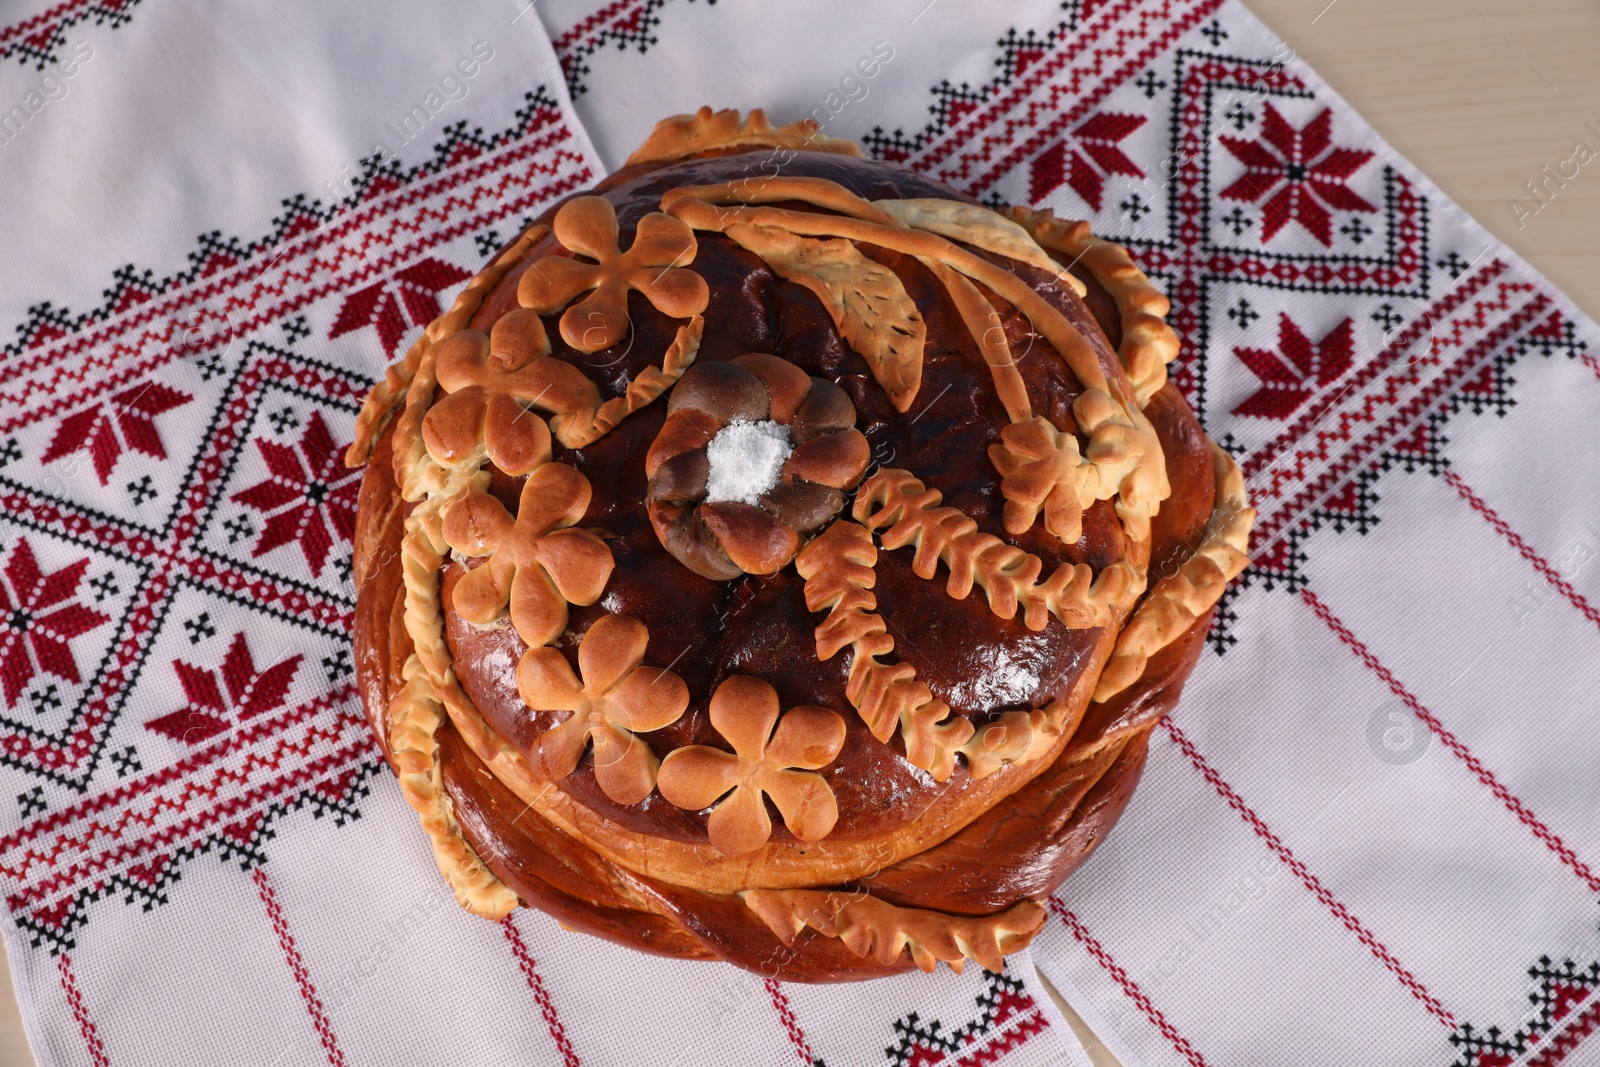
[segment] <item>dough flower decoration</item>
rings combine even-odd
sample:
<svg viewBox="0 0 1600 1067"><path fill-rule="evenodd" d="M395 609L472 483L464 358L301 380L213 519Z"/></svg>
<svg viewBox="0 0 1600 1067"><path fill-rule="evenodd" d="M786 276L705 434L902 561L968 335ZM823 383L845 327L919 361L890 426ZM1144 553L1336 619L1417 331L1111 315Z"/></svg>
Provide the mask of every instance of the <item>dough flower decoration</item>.
<svg viewBox="0 0 1600 1067"><path fill-rule="evenodd" d="M830 381L812 377L785 359L765 354L747 354L729 362L696 364L683 375L669 397L667 418L646 456L648 513L662 545L690 570L716 581L744 574L773 574L793 559L804 536L819 530L841 511L845 492L859 483L870 461L870 446L855 425L856 412L846 392Z"/></svg>
<svg viewBox="0 0 1600 1067"><path fill-rule="evenodd" d="M649 213L639 220L631 248L620 252L618 222L613 204L600 196L587 195L568 201L555 216L552 229L563 247L595 261L591 263L569 257L552 256L539 260L524 273L518 285L518 303L544 316L567 308L560 321L561 336L572 348L590 354L620 342L628 331L627 295L630 290L638 290L661 312L673 318L688 318L705 310L709 301L709 286L699 274L683 268L694 260L698 244L689 225L660 212ZM592 290L589 296L568 308L573 298Z"/></svg>
<svg viewBox="0 0 1600 1067"><path fill-rule="evenodd" d="M1019 535L1032 527L1042 508L1046 530L1070 545L1082 537L1082 512L1097 500L1117 499L1116 508L1130 537L1140 541L1149 538L1150 519L1170 491L1163 464L1158 464L1160 443L1138 426L1124 407L1104 393L1089 389L1077 397L1071 410L1079 429L1090 437L1082 451L1073 432L1060 430L1040 415L1002 427L1000 441L988 447L989 458L1002 477L1001 489L1006 501L1003 516L1007 532Z"/></svg>
<svg viewBox="0 0 1600 1067"><path fill-rule="evenodd" d="M592 739L596 780L603 792L617 804L634 805L650 795L659 763L649 746L637 734L660 729L678 720L688 705L688 690L681 678L670 670L641 665L649 636L644 624L626 615L605 615L589 628L578 647L579 678L559 649L547 646L528 650L515 672L520 696L532 709L573 712L568 719L544 732L535 742L530 763L536 773L552 781L573 773Z"/></svg>
<svg viewBox="0 0 1600 1067"><path fill-rule="evenodd" d="M550 344L538 314L526 309L513 309L496 322L490 334L464 329L435 344L432 350L438 384L447 394L429 408L421 429L428 452L441 463L457 466L474 459L481 442L489 458L504 472L515 475L526 474L549 458L549 432L528 411L529 405L556 413L549 426L562 443L575 448L586 442L574 438L575 431L581 434L601 404L597 387L576 367L550 356Z"/></svg>
<svg viewBox="0 0 1600 1067"><path fill-rule="evenodd" d="M706 826L711 843L726 855L752 853L767 842L773 829L764 798L771 798L791 834L805 843L819 841L833 829L838 817L837 803L827 781L815 771L832 763L842 747L846 730L844 720L829 708L796 707L781 716L776 690L760 679L736 675L725 680L712 695L709 711L711 724L734 749L730 752L704 745L687 746L671 752L661 764L657 785L663 797L680 808L696 811L714 805Z"/></svg>
<svg viewBox="0 0 1600 1067"><path fill-rule="evenodd" d="M1032 527L1043 510L1045 529L1067 544L1076 543L1082 536L1082 518L1085 508L1094 501L1092 491L1085 500L1084 488L1098 482L1093 467L1085 466L1076 435L1061 431L1043 417L1038 416L1002 427L999 442L989 446L988 453L995 468L1002 476L1002 492L1005 498L1003 520L1007 532L1020 535Z"/></svg>
<svg viewBox="0 0 1600 1067"><path fill-rule="evenodd" d="M454 609L461 618L478 625L492 625L506 609L519 636L530 646L546 645L565 631L569 604L588 605L599 599L615 564L609 549L595 533L574 526L589 507L590 483L581 473L566 464L550 462L535 469L523 486L515 519L495 496L473 491L446 506L441 530L447 545L464 555L489 559L466 573L454 587Z"/></svg>

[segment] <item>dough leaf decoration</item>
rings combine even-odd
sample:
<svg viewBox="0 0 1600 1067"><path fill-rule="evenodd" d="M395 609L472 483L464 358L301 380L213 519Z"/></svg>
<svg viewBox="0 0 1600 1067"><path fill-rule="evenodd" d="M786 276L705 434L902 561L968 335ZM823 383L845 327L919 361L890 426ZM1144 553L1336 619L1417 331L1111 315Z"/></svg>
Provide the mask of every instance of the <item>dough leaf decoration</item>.
<svg viewBox="0 0 1600 1067"><path fill-rule="evenodd" d="M1021 901L1001 913L983 916L959 916L923 909L899 906L858 891L752 889L741 894L746 904L787 946L808 926L823 937L837 938L858 957L870 956L882 963L892 963L905 951L920 970L931 973L942 960L959 974L969 958L996 974L1004 968L1003 956L1026 946L1042 926L1046 915L1044 908L1032 900Z"/></svg>
<svg viewBox="0 0 1600 1067"><path fill-rule="evenodd" d="M983 206L933 198L875 199L873 206L905 227L924 230L1028 264L1048 273L1082 297L1086 292L1085 286L1047 253L1022 225Z"/></svg>
<svg viewBox="0 0 1600 1067"><path fill-rule="evenodd" d="M863 255L849 239L810 239L784 230L736 223L725 230L728 237L764 260L777 274L812 291L829 312L846 343L863 356L897 411L908 411L920 387L927 325L895 272Z"/></svg>

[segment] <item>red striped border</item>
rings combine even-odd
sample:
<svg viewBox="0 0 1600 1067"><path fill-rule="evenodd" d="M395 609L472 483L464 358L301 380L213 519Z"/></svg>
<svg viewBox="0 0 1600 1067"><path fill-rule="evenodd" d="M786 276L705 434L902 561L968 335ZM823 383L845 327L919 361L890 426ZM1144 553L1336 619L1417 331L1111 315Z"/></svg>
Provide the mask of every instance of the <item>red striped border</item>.
<svg viewBox="0 0 1600 1067"><path fill-rule="evenodd" d="M1192 1067L1210 1067L1203 1055L1172 1025L1144 992L1138 983L1090 933L1076 915L1053 895L1047 902L1048 909L1056 915L1095 961L1116 983L1126 996L1184 1059Z"/></svg>
<svg viewBox="0 0 1600 1067"><path fill-rule="evenodd" d="M1466 302L1507 271L1509 264L1498 257L1470 276L1424 310L1396 335L1395 339L1351 377L1333 398L1312 404L1269 444L1254 450L1240 463L1245 479L1250 480L1277 461L1279 456L1305 437L1332 409L1337 400L1349 392L1362 389L1386 370L1405 363L1402 357L1428 333L1436 321L1445 320L1452 315Z"/></svg>
<svg viewBox="0 0 1600 1067"><path fill-rule="evenodd" d="M1470 488L1461 477L1447 468L1440 476L1471 508L1486 520L1546 582L1554 588L1591 623L1600 629L1600 612L1568 582L1559 573L1543 556L1538 553L1489 505Z"/></svg>
<svg viewBox="0 0 1600 1067"><path fill-rule="evenodd" d="M1390 690L1440 741L1536 838L1548 848L1594 893L1600 893L1600 879L1559 836L1552 831L1517 797L1425 706L1399 680L1310 589L1302 589L1301 598L1317 617L1327 625L1347 648L1387 685Z"/></svg>
<svg viewBox="0 0 1600 1067"><path fill-rule="evenodd" d="M251 872L251 876L295 982L312 1024L326 1053L330 1067L345 1067L345 1059L323 1005L290 930L270 880L261 868L257 867Z"/></svg>
<svg viewBox="0 0 1600 1067"><path fill-rule="evenodd" d="M965 1053L953 1061L937 1061L929 1067L988 1067L999 1062L1003 1056L1021 1047L1032 1038L1048 1029L1050 1024L1044 1012L1036 1004L1021 1015L1019 1022L1006 1024L997 1035L976 1049Z"/></svg>
<svg viewBox="0 0 1600 1067"><path fill-rule="evenodd" d="M0 394L0 403L17 413L0 425L3 432L68 411L135 380L180 356L177 340L185 312L201 308L221 315L226 323L209 336L208 344L225 346L313 302L388 273L426 251L486 225L558 198L593 180L593 174L577 153L562 144L570 138L559 111L546 108L541 115L547 131L358 206L329 223L285 242L264 266L251 260L144 303L79 332L37 347L5 370L5 379L20 386ZM498 172L499 190L527 189L507 200L472 195L470 207L465 185ZM393 250L381 257L371 257L364 243L379 233ZM548 171L552 179L528 188L527 166ZM31 394L43 388L54 398L26 409ZM89 388L64 395L64 387L90 381ZM428 225L447 221L454 212L459 215L451 225L429 230ZM415 244L401 245L399 234L416 235ZM541 166L533 160L548 149L551 158ZM573 166L568 177L555 177L565 163ZM494 207L478 211L475 205L487 199ZM426 201L442 195L442 204L428 205Z"/></svg>
<svg viewBox="0 0 1600 1067"><path fill-rule="evenodd" d="M109 1061L104 1045L97 1028L88 1012L73 970L71 956L63 951L57 957L56 961L63 991L93 1067L108 1067Z"/></svg>
<svg viewBox="0 0 1600 1067"><path fill-rule="evenodd" d="M1252 483L1249 495L1258 503L1259 517L1251 539L1252 554L1258 560L1269 556L1269 551L1293 532L1305 516L1350 482L1355 475L1379 462L1390 445L1416 429L1428 415L1449 400L1461 383L1486 366L1518 332L1525 329L1550 309L1551 298L1538 293L1474 344L1468 351L1380 423L1361 434L1361 447L1349 448L1321 474L1306 480L1299 472L1274 479L1268 489ZM1309 458L1327 459L1335 442L1352 440L1352 426L1374 423L1379 417L1372 413L1378 405L1396 402L1403 382L1397 377L1383 381L1384 392L1369 394L1359 408L1338 413L1339 427L1317 432L1316 442L1294 455L1302 471ZM1300 477L1301 486L1290 499L1279 495L1278 486ZM1522 282L1504 282L1501 287L1532 292L1532 286Z"/></svg>
<svg viewBox="0 0 1600 1067"><path fill-rule="evenodd" d="M298 774L278 776L237 797L213 805L131 845L122 845L72 866L64 867L37 885L7 895L6 904L14 912L42 913L101 879L121 873L140 863L169 859L181 845L204 840L208 835L225 834L243 825L272 805L344 774L371 757L374 744L369 738L297 768ZM130 814L128 823L142 822L138 815Z"/></svg>
<svg viewBox="0 0 1600 1067"><path fill-rule="evenodd" d="M803 1030L799 1025L792 1007L779 982L771 977L764 980L764 986L769 995L775 1013L798 1057L802 1067L813 1067L816 1058L810 1047Z"/></svg>
<svg viewBox="0 0 1600 1067"><path fill-rule="evenodd" d="M1366 947L1423 1006L1439 1022L1452 1030L1458 1025L1456 1019L1394 955L1309 869L1205 759L1198 749L1169 716L1161 720L1162 726L1200 774L1314 896L1351 933Z"/></svg>
<svg viewBox="0 0 1600 1067"><path fill-rule="evenodd" d="M512 914L508 914L498 924L511 949L520 971L533 994L549 1033L561 1054L564 1067L580 1067L580 1061L559 1017L554 1002L549 993L521 934L514 922Z"/></svg>
<svg viewBox="0 0 1600 1067"><path fill-rule="evenodd" d="M1157 55L1169 49L1174 42L1222 6L1225 0L1205 0L1174 20L1171 13L1172 3L1161 5L1161 10L1138 11L1139 25L1134 29L1125 28L1118 23L1107 24L1100 33L1086 37L1081 33L1075 36L1070 47L1061 50L1076 59L1085 43L1098 44L1096 37L1111 35L1113 39L1104 50L1105 62L1127 56L1128 44L1146 38L1152 26L1166 25L1141 48L1111 73L1103 75L1099 85L1086 94L1077 94L1076 80L1066 95L1070 106L1049 111L1054 116L1023 142L996 160L990 154L1001 143L990 137L980 142L968 141L967 145L979 147L974 160L988 164L974 177L968 177L971 163L961 167L948 181L960 176L971 191L986 190L1025 159L1043 149L1051 138L1060 136L1138 71L1149 65ZM1064 94L1054 91L1052 103ZM1103 64L1097 57L1096 75Z"/></svg>
<svg viewBox="0 0 1600 1067"><path fill-rule="evenodd" d="M25 826L9 837L10 849L23 848L22 854L0 870L17 887L7 892L7 904L14 910L42 911L79 888L247 818L310 785L319 784L373 758L376 746L359 708L345 708L336 730L311 725L300 738L282 737L271 750L250 753L235 767L223 762L238 753L238 746L219 741L200 758L175 764L106 796L96 797L41 820L45 827ZM157 794L146 808L128 802L144 792L169 785L215 763L209 780L186 781L180 795ZM111 808L111 818L87 826L75 834L45 835L60 826ZM183 813L184 818L128 842L124 840L125 831L151 828L163 817ZM326 709L320 700L291 713L296 720L313 719ZM259 772L264 780L239 795L216 800L227 789L244 785ZM249 740L283 731L281 723L253 728ZM285 756L301 756L290 775L281 773ZM29 883L39 866L50 872L48 876ZM116 845L96 853L94 846L103 839ZM322 745L331 749L313 760L309 754ZM63 855L74 857L70 862L60 862Z"/></svg>

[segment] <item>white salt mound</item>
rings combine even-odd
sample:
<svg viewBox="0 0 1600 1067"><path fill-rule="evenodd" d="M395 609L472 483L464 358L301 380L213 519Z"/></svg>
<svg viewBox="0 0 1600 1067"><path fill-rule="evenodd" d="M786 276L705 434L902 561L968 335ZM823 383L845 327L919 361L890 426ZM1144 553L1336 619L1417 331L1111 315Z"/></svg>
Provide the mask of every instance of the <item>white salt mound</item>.
<svg viewBox="0 0 1600 1067"><path fill-rule="evenodd" d="M735 501L754 505L760 495L776 484L781 467L793 450L786 427L770 420L757 422L734 420L717 433L707 447L709 469L706 502Z"/></svg>

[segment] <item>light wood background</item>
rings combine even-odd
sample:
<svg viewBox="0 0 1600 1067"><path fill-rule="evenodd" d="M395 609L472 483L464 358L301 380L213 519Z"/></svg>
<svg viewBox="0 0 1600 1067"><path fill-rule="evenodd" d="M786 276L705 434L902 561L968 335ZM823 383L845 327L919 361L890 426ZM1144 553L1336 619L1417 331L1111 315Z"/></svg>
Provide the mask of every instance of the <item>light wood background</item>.
<svg viewBox="0 0 1600 1067"><path fill-rule="evenodd" d="M1579 139L1600 151L1600 135L1585 125L1592 120L1600 128L1600 6L1586 0L1544 0L1535 6L1514 0L1406 0L1249 0L1249 6L1387 139L1465 209L1559 285L1591 316L1600 316L1600 160L1582 169L1537 215L1516 221L1506 201L1524 194L1524 185L1569 156ZM33 1063L8 986L0 996L0 1065L26 1067ZM1098 1067L1115 1067L1117 1061L1071 1016Z"/></svg>

